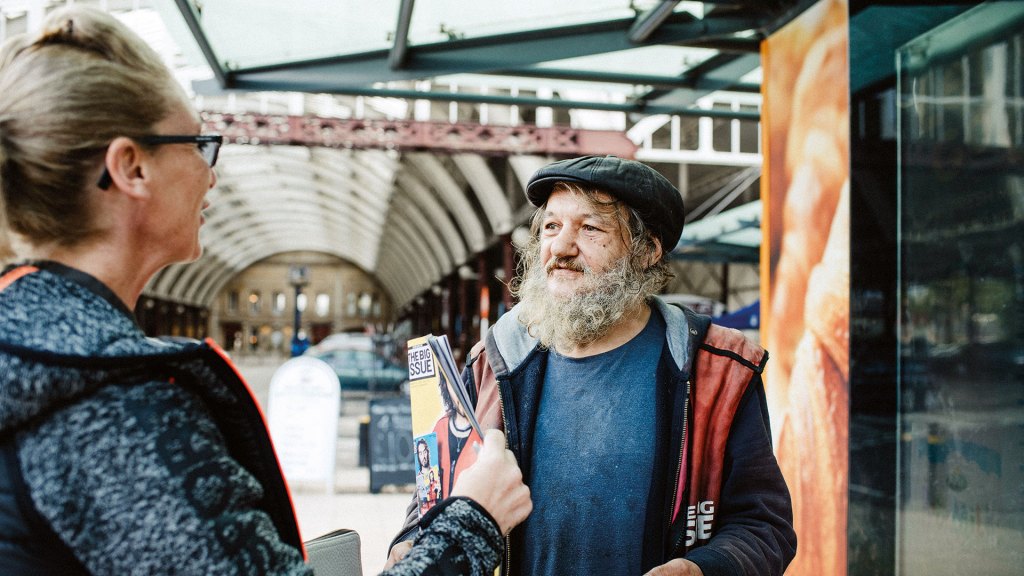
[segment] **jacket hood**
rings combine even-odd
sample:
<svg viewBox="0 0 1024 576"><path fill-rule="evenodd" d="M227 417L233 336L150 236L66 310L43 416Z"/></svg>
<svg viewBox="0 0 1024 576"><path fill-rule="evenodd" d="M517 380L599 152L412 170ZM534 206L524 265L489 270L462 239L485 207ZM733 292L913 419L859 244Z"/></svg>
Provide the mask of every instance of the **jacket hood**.
<svg viewBox="0 0 1024 576"><path fill-rule="evenodd" d="M525 326L519 319L520 306L516 305L497 321L492 328L492 333L489 337L498 353L489 355L488 360L495 374L501 376L515 371L539 345L539 340L530 335ZM666 344L677 369L684 373L689 373L694 352L691 339L683 335L698 335L700 332L696 326L691 326L691 321L682 308L667 303L657 295L648 300L653 310L661 314L666 323Z"/></svg>
<svg viewBox="0 0 1024 576"><path fill-rule="evenodd" d="M0 436L100 388L104 383L139 381L156 358L168 360L202 345L196 342L189 344L145 338L134 321L101 297L81 285L45 270L39 270L20 278L0 293Z"/></svg>
<svg viewBox="0 0 1024 576"><path fill-rule="evenodd" d="M40 269L20 277L0 291L0 438L20 433L31 435L35 426L57 412L102 389L125 388L149 382L164 383L183 388L201 401L221 436L229 454L263 488L262 497L253 504L266 511L284 543L301 550L302 544L287 488L259 407L243 379L212 342L147 339L129 314L88 287L64 276ZM93 411L78 410L69 426L90 427ZM230 482L251 482L242 477ZM128 391L110 397L127 397ZM68 457L83 459L80 453Z"/></svg>

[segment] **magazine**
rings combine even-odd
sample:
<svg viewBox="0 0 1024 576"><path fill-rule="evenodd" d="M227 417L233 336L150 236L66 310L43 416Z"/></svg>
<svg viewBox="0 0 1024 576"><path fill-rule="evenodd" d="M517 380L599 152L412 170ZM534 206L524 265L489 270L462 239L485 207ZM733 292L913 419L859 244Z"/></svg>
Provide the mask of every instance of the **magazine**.
<svg viewBox="0 0 1024 576"><path fill-rule="evenodd" d="M428 335L408 341L408 350L413 443L416 472L416 490L421 516L439 501L449 496L453 484L460 473L475 461L483 435L451 351L447 336Z"/></svg>

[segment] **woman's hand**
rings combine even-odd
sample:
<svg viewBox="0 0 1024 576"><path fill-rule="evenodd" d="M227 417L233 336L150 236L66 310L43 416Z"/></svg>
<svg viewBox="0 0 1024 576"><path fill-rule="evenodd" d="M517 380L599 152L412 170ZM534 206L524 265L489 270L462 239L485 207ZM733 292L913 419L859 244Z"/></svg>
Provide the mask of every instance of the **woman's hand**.
<svg viewBox="0 0 1024 576"><path fill-rule="evenodd" d="M491 429L486 432L483 446L475 463L461 473L453 488L451 496L464 496L472 499L485 509L496 521L502 534L507 534L527 517L532 510L529 488L522 482L522 474L512 452L505 448L505 435L497 429Z"/></svg>
<svg viewBox="0 0 1024 576"><path fill-rule="evenodd" d="M391 549L385 567L384 565L384 570L388 570L407 555L413 546L413 542L409 540L396 543Z"/></svg>

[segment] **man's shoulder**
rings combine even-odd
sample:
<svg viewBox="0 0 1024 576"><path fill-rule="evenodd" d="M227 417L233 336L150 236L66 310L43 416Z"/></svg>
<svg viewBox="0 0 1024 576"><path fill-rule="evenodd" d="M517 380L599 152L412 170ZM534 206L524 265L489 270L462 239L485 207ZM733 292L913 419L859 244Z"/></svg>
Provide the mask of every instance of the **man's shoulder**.
<svg viewBox="0 0 1024 576"><path fill-rule="evenodd" d="M470 361L475 361L477 357L481 356L486 354L486 344L485 340L480 340L475 344L471 347L470 351L469 356Z"/></svg>
<svg viewBox="0 0 1024 576"><path fill-rule="evenodd" d="M537 339L532 336L524 324L518 320L518 307L514 307L498 319L479 343L473 346L470 352L470 362L477 362L482 358L486 358L495 373L501 374L513 371L523 364L538 347L539 343Z"/></svg>
<svg viewBox="0 0 1024 576"><path fill-rule="evenodd" d="M763 367L768 355L767 351L740 331L732 328L711 324L703 341L700 346L700 350L714 354L729 356L741 361L760 371Z"/></svg>

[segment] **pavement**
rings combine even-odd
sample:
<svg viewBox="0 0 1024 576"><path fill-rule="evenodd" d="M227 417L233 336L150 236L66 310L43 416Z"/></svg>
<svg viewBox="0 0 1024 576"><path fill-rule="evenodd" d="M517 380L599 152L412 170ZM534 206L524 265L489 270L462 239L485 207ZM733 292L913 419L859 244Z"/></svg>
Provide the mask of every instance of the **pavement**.
<svg viewBox="0 0 1024 576"><path fill-rule="evenodd" d="M338 445L333 491L323 484L316 486L291 484L292 497L303 539L308 540L343 527L359 532L361 542L361 557L364 576L379 574L385 562L389 543L403 523L406 508L412 496L412 486L385 487L376 495L369 491L369 468L359 465L359 423L369 414L367 397L347 394L343 397L339 424ZM254 392L265 413L268 409L269 385L274 373L286 359L282 358L236 357L233 361Z"/></svg>

